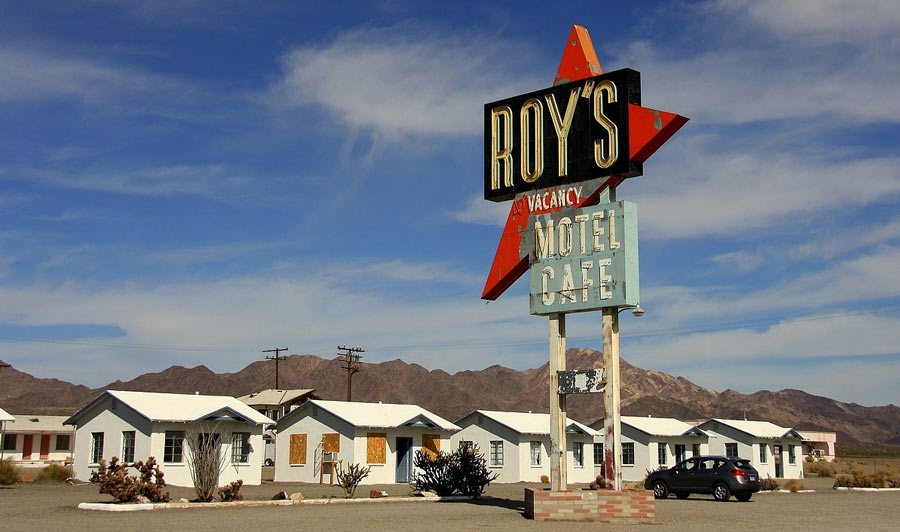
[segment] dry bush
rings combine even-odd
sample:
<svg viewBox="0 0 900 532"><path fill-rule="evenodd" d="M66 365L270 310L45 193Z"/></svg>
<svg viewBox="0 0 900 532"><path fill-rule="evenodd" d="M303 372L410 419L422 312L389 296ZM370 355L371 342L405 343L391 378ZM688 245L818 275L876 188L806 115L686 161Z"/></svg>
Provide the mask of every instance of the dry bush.
<svg viewBox="0 0 900 532"><path fill-rule="evenodd" d="M415 489L433 491L439 495L462 495L476 497L480 496L488 484L497 478L498 474L489 470L483 454L479 450L477 446L466 446L457 449L451 453L441 451L433 458L427 453L417 451L414 458L414 466L423 472L416 474L412 484Z"/></svg>
<svg viewBox="0 0 900 532"><path fill-rule="evenodd" d="M832 469L828 464L822 463L817 465L816 472L818 476L823 477L833 477L835 473L834 469Z"/></svg>
<svg viewBox="0 0 900 532"><path fill-rule="evenodd" d="M777 480L770 477L765 478L767 479L762 480L761 485L761 490L768 491L780 490L780 485Z"/></svg>
<svg viewBox="0 0 900 532"><path fill-rule="evenodd" d="M43 468L42 468L37 477L38 480L54 481L63 482L72 477L72 471L67 467L57 464L50 464Z"/></svg>
<svg viewBox="0 0 900 532"><path fill-rule="evenodd" d="M838 476L835 481L834 487L862 487L879 488L892 487L900 484L900 481L889 477L888 473L882 472L875 474L867 474L857 469L853 469L850 476L844 475Z"/></svg>
<svg viewBox="0 0 900 532"><path fill-rule="evenodd" d="M356 488L369 473L371 469L369 465L364 467L359 464L354 463L348 464L346 470L339 460L337 472L338 485L344 490L346 499L353 498Z"/></svg>
<svg viewBox="0 0 900 532"><path fill-rule="evenodd" d="M169 502L169 492L162 492L162 488L166 486L163 476L153 457L149 457L146 463L139 461L132 465L140 473L138 477L127 475L128 467L119 463L118 457L112 457L108 468L105 460L101 460L98 470L92 473L90 482L98 484L100 493L112 495L117 502L137 502L143 499L153 502Z"/></svg>
<svg viewBox="0 0 900 532"><path fill-rule="evenodd" d="M20 469L13 463L11 459L5 459L0 462L0 485L13 485L19 480Z"/></svg>
<svg viewBox="0 0 900 532"><path fill-rule="evenodd" d="M540 482L546 484L547 484L550 482L549 477L548 475L541 475L540 478Z"/></svg>
<svg viewBox="0 0 900 532"><path fill-rule="evenodd" d="M219 488L218 492L221 502L227 502L243 500L244 496L240 493L240 489L243 483L242 479L238 479L225 486Z"/></svg>
<svg viewBox="0 0 900 532"><path fill-rule="evenodd" d="M605 478L601 475L597 475L594 481L590 483L589 487L594 490L605 489L609 487Z"/></svg>
<svg viewBox="0 0 900 532"><path fill-rule="evenodd" d="M222 441L218 422L213 428L203 427L197 428L192 424L185 434L185 440L188 445L188 461L197 499L202 502L209 502L213 500L219 484L219 477L221 473L227 466L227 456L222 451Z"/></svg>
<svg viewBox="0 0 900 532"><path fill-rule="evenodd" d="M784 488L788 490L793 493L797 492L804 489L804 485L797 480L791 479L785 483Z"/></svg>

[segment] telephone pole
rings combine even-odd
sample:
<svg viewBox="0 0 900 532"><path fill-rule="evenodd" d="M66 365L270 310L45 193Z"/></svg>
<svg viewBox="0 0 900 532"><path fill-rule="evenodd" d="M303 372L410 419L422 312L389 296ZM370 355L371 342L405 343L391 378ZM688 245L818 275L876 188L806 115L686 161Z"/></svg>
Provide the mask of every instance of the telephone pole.
<svg viewBox="0 0 900 532"><path fill-rule="evenodd" d="M344 352L340 354L339 359L342 364L341 368L347 371L347 402L351 401L352 393L352 375L359 371L359 362L361 355L357 354L365 351L360 347L354 347L352 348L341 345L337 349Z"/></svg>
<svg viewBox="0 0 900 532"><path fill-rule="evenodd" d="M285 356L279 356L280 352L290 349L286 347L284 348L277 348L261 351L264 353L275 353L275 355L265 357L266 360L275 360L275 389L279 389L279 361L285 359Z"/></svg>

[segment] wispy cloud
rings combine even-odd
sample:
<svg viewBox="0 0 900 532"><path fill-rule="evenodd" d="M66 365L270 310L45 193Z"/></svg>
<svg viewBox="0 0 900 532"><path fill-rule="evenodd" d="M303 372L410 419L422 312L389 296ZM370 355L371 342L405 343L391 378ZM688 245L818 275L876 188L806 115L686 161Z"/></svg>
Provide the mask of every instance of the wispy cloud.
<svg viewBox="0 0 900 532"><path fill-rule="evenodd" d="M547 83L528 75L525 60L529 55L526 44L491 39L484 35L430 34L417 25L409 23L387 28L366 28L342 33L334 41L321 46L302 46L294 48L282 57L283 76L269 91L265 98L271 105L281 108L320 106L347 127L371 129L390 141L412 135L478 135L482 126L482 107L485 102L534 89Z"/></svg>

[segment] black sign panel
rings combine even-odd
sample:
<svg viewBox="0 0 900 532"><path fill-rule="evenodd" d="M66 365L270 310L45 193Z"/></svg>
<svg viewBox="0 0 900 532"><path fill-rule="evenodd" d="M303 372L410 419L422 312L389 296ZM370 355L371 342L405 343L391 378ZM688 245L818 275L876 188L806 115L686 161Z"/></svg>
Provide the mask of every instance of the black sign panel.
<svg viewBox="0 0 900 532"><path fill-rule="evenodd" d="M575 183L595 178L615 175L626 177L641 175L642 165L630 159L629 141L628 104L640 105L640 73L628 68L486 104L484 108L485 146L484 173L484 199L499 201L511 199L521 192Z"/></svg>

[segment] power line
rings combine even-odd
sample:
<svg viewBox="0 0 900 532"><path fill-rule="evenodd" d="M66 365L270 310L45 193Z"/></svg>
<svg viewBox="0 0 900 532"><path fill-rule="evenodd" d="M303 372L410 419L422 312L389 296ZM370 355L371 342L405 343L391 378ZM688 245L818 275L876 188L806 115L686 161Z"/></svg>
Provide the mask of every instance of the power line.
<svg viewBox="0 0 900 532"><path fill-rule="evenodd" d="M337 347L337 349L344 352L340 354L339 359L342 363L341 368L347 372L347 400L348 402L352 400L352 375L360 370L360 362L361 355L356 353L361 353L366 351L360 347L349 348L343 345Z"/></svg>
<svg viewBox="0 0 900 532"><path fill-rule="evenodd" d="M287 358L279 355L281 351L286 351L289 349L286 347L284 348L277 348L261 351L264 353L270 353L274 352L276 354L272 356L265 356L266 360L275 360L275 388L276 390L280 389L279 384L279 361Z"/></svg>

